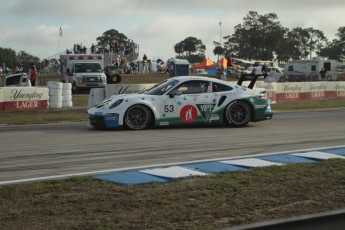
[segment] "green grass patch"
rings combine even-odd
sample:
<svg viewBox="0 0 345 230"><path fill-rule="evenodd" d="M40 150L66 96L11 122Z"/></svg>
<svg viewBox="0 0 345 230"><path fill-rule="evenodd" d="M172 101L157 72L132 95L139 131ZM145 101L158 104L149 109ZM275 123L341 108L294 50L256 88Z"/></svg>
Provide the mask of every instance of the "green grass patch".
<svg viewBox="0 0 345 230"><path fill-rule="evenodd" d="M71 121L77 121L88 120L88 115L85 107L84 109L51 109L47 110L25 111L6 111L0 112L0 124L4 125L18 125L38 123L51 123Z"/></svg>
<svg viewBox="0 0 345 230"><path fill-rule="evenodd" d="M345 160L336 159L324 161L319 163L264 167L245 171L227 172L211 176L207 176L184 179L169 183L158 183L130 186L126 186L93 179L89 177L79 177L63 180L46 181L3 186L0 187L0 228L5 229L172 229L216 229L236 225L296 216L345 208Z"/></svg>

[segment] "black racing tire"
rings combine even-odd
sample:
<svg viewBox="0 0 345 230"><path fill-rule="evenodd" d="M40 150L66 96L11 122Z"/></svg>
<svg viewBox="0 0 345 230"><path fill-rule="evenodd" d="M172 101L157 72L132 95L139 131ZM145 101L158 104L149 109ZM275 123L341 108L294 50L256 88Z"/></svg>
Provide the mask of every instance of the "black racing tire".
<svg viewBox="0 0 345 230"><path fill-rule="evenodd" d="M107 75L107 83L110 84L115 84L120 83L122 79L120 75L118 74L114 74L116 75Z"/></svg>
<svg viewBox="0 0 345 230"><path fill-rule="evenodd" d="M250 107L246 102L242 101L234 101L230 103L229 103L226 108L224 114L224 118L226 123L231 127L243 127L247 125L250 121L251 120L252 112Z"/></svg>
<svg viewBox="0 0 345 230"><path fill-rule="evenodd" d="M152 114L150 110L147 106L139 104L136 104L127 109L127 110L124 117L124 121L125 127L126 127L133 130L141 130L150 127L152 119Z"/></svg>

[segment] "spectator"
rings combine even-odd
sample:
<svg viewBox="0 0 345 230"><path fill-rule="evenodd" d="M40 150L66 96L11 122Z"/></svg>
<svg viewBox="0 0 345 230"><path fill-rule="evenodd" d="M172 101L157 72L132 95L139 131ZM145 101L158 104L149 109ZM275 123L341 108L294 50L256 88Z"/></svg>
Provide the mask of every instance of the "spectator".
<svg viewBox="0 0 345 230"><path fill-rule="evenodd" d="M137 72L137 67L136 63L132 61L130 64L130 70L131 74L136 74Z"/></svg>
<svg viewBox="0 0 345 230"><path fill-rule="evenodd" d="M261 71L265 78L267 75L267 67L265 62L262 66Z"/></svg>
<svg viewBox="0 0 345 230"><path fill-rule="evenodd" d="M30 77L31 85L34 86L35 86L36 78L37 74L36 67L37 66L33 65L31 70L30 73Z"/></svg>
<svg viewBox="0 0 345 230"><path fill-rule="evenodd" d="M323 67L320 72L319 72L321 76L321 80L324 81L326 80L326 72L327 72Z"/></svg>
<svg viewBox="0 0 345 230"><path fill-rule="evenodd" d="M128 74L129 74L131 70L130 67L129 63L128 63L126 60L122 66L123 70L123 73Z"/></svg>
<svg viewBox="0 0 345 230"><path fill-rule="evenodd" d="M94 44L92 42L91 48L91 52L92 54L96 53L96 49L95 51L96 48Z"/></svg>
<svg viewBox="0 0 345 230"><path fill-rule="evenodd" d="M123 43L121 43L119 47L120 55L124 56L125 54L125 47Z"/></svg>
<svg viewBox="0 0 345 230"><path fill-rule="evenodd" d="M144 54L143 59L143 73L147 73L145 72L149 73L149 71L148 66L149 66L146 54Z"/></svg>

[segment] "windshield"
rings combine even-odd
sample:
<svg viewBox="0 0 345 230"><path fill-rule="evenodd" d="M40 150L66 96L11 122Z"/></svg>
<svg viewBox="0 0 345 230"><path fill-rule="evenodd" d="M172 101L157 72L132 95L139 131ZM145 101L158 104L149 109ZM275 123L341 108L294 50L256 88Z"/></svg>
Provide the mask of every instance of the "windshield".
<svg viewBox="0 0 345 230"><path fill-rule="evenodd" d="M162 95L166 92L171 89L180 82L176 80L168 80L154 86L146 91L145 94L154 95Z"/></svg>
<svg viewBox="0 0 345 230"><path fill-rule="evenodd" d="M98 63L75 63L75 73L87 73L102 72L102 68L100 64Z"/></svg>

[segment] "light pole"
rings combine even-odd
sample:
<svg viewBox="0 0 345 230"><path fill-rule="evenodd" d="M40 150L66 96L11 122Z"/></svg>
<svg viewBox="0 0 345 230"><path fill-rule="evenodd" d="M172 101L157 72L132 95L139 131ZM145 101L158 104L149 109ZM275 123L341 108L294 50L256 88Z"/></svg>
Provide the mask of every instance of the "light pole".
<svg viewBox="0 0 345 230"><path fill-rule="evenodd" d="M222 22L219 22L220 32L220 46L222 46L222 37L221 39L222 36L222 32L221 28Z"/></svg>

